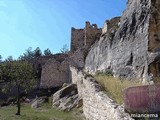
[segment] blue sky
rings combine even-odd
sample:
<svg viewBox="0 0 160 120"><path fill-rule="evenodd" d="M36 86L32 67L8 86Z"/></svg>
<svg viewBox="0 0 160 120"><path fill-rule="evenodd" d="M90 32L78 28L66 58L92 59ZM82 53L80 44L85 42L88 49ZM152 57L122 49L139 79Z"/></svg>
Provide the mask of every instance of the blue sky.
<svg viewBox="0 0 160 120"><path fill-rule="evenodd" d="M13 56L13 58L18 58L22 54L23 54L28 47L32 47L34 50L36 47L40 47L42 51L48 48L54 53L58 53L65 43L70 47L70 37L71 27L79 28L83 28L86 20L92 23L96 23L99 27L102 27L105 20L117 16L121 15L126 6L126 0L0 0L0 54L4 59L8 56Z"/></svg>

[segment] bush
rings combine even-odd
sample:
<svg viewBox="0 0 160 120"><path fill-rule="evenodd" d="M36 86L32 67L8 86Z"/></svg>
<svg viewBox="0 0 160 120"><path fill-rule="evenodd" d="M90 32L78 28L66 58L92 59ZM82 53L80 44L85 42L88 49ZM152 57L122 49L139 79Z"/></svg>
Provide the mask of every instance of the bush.
<svg viewBox="0 0 160 120"><path fill-rule="evenodd" d="M95 73L95 76L100 76L98 75L103 76L113 76L113 73L109 70L108 70L104 72L98 71Z"/></svg>

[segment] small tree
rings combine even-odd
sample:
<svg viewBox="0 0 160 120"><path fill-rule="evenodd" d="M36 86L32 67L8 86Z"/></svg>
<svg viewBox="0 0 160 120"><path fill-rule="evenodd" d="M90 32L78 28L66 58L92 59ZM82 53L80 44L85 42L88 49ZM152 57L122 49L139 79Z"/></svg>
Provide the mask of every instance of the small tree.
<svg viewBox="0 0 160 120"><path fill-rule="evenodd" d="M37 47L34 51L34 57L36 58L42 56L42 53L39 47Z"/></svg>
<svg viewBox="0 0 160 120"><path fill-rule="evenodd" d="M5 70L5 75L8 79L9 78L10 83L17 88L17 107L18 107L16 115L20 115L20 110L21 106L20 105L20 93L21 93L20 89L22 89L22 88L26 90L27 89L31 87L33 87L35 79L34 81L34 74L32 66L27 62L25 61L14 61L10 62L6 61L8 62L3 63L3 65L2 65L0 66L1 68L0 69L3 69L4 72ZM1 66L2 66L4 67L2 68ZM3 73L0 74L3 75Z"/></svg>
<svg viewBox="0 0 160 120"><path fill-rule="evenodd" d="M68 54L69 50L67 44L65 44L64 46L63 44L63 48L59 51L61 51L61 53Z"/></svg>
<svg viewBox="0 0 160 120"><path fill-rule="evenodd" d="M22 54L24 55L22 55L18 58L21 60L29 60L33 58L34 58L34 51L32 51L32 47L30 47L24 51L26 52Z"/></svg>
<svg viewBox="0 0 160 120"><path fill-rule="evenodd" d="M13 61L13 57L12 56L8 56L7 59L4 60L10 62Z"/></svg>
<svg viewBox="0 0 160 120"><path fill-rule="evenodd" d="M47 56L52 55L52 54L49 48L48 47L45 51L44 49L44 55Z"/></svg>
<svg viewBox="0 0 160 120"><path fill-rule="evenodd" d="M2 62L2 56L0 54L0 62Z"/></svg>

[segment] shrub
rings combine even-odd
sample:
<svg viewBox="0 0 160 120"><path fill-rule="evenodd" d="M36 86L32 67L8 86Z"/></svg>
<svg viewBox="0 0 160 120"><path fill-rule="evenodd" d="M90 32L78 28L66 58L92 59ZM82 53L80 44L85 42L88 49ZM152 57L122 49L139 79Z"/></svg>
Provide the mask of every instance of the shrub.
<svg viewBox="0 0 160 120"><path fill-rule="evenodd" d="M113 76L113 75L112 71L108 71L110 70L104 72L98 71L95 73L95 76L100 76L98 75L103 76Z"/></svg>

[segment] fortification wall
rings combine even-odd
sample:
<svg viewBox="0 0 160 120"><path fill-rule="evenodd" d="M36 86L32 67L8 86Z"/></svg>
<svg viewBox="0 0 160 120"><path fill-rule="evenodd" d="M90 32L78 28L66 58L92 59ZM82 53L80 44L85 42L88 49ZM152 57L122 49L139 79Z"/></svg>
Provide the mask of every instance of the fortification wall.
<svg viewBox="0 0 160 120"><path fill-rule="evenodd" d="M40 87L45 88L49 88L62 86L64 82L65 83L69 83L71 82L70 77L69 65L68 56L67 54L55 54L53 58L49 59L42 67L41 78L40 83Z"/></svg>
<svg viewBox="0 0 160 120"><path fill-rule="evenodd" d="M96 40L99 40L100 36L102 32L102 29L97 27L97 25L95 24L90 25L90 22L86 22L85 24L85 28L81 29L76 29L72 27L71 32L71 51L72 53L78 49L80 49L84 48L89 49L93 43L95 43Z"/></svg>
<svg viewBox="0 0 160 120"><path fill-rule="evenodd" d="M89 49L91 46L92 45L97 41L95 40L99 40L100 36L101 36L102 30L101 28L97 28L99 27L95 24L90 25L90 22L87 21L85 27L84 32L85 30L85 37L84 41L86 49Z"/></svg>
<svg viewBox="0 0 160 120"><path fill-rule="evenodd" d="M76 84L77 84L78 92L79 96L82 97L83 101L83 112L87 120L132 120L132 118L128 115L130 114L125 113L124 110L123 106L121 106L117 104L105 94L102 90L101 86L97 83L93 77L86 76L80 71L74 67L72 66L70 66L70 68L72 75L72 82Z"/></svg>
<svg viewBox="0 0 160 120"><path fill-rule="evenodd" d="M84 29L76 29L72 27L71 32L71 52L73 52L80 48L83 48L84 44L84 38L85 34L84 36L85 32L84 34Z"/></svg>
<svg viewBox="0 0 160 120"><path fill-rule="evenodd" d="M110 20L106 20L103 26L102 31L102 35L107 34L105 33L110 32L114 33L120 25L120 17L115 17Z"/></svg>
<svg viewBox="0 0 160 120"><path fill-rule="evenodd" d="M57 61L57 60L53 58L49 60L48 60L44 66L43 65L42 70L41 82L40 87L43 88L49 88L62 86L64 83L68 83L72 82L70 80L70 78L69 63L67 59L62 62Z"/></svg>

